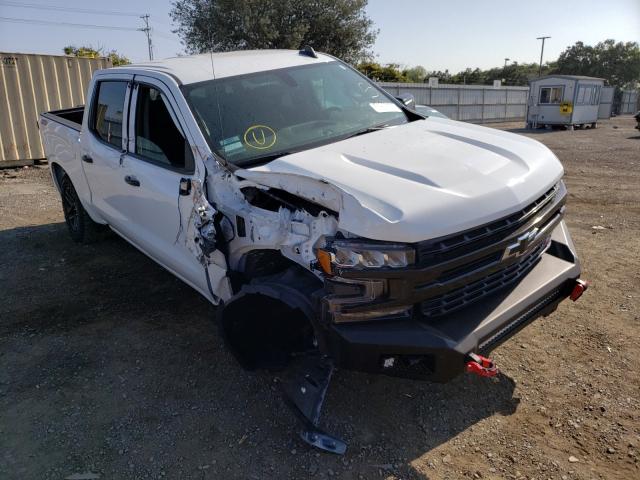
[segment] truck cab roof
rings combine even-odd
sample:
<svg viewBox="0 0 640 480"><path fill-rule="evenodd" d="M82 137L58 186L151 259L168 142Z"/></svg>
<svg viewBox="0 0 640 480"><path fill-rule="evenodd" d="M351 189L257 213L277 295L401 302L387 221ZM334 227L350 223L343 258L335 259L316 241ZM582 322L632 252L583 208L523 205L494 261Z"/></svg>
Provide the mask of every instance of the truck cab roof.
<svg viewBox="0 0 640 480"><path fill-rule="evenodd" d="M254 73L258 72L317 63L336 61L333 57L319 53L314 57L297 50L274 50L250 50L229 52L209 53L185 56L178 56L156 61L142 62L109 69L109 72L117 72L139 74L147 74L152 71L168 74L182 84L188 84L227 77Z"/></svg>

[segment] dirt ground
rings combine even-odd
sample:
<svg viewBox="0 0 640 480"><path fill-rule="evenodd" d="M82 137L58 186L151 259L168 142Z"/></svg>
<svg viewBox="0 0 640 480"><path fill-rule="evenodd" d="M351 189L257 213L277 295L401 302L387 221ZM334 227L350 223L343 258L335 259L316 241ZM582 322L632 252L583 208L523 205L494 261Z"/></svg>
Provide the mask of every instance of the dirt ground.
<svg viewBox="0 0 640 480"><path fill-rule="evenodd" d="M311 450L298 439L296 422L283 403L273 374L243 372L223 346L213 323L214 307L115 235L93 246L73 245L66 231L57 195L45 167L0 171L0 479L192 479L223 478L238 479L287 478L402 479L640 479L640 135L629 116L602 122L597 130L525 132L515 124L498 126L528 135L548 145L564 163L570 198L566 217L592 287L578 303L564 302L552 316L535 322L493 353L504 374L495 382L465 375L446 385L441 385L338 371L329 391L321 425L350 443L346 456L340 457Z"/></svg>

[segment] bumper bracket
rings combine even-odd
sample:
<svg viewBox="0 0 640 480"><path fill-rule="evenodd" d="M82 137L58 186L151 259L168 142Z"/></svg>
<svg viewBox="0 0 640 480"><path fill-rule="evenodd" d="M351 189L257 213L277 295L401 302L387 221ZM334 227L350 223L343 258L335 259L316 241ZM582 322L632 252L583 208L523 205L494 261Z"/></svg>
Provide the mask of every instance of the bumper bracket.
<svg viewBox="0 0 640 480"><path fill-rule="evenodd" d="M310 445L325 451L341 455L345 453L347 446L345 442L321 430L318 426L322 407L334 368L333 362L327 357L316 352L299 356L289 368L287 377L282 384L285 402L294 412L302 424L301 438Z"/></svg>

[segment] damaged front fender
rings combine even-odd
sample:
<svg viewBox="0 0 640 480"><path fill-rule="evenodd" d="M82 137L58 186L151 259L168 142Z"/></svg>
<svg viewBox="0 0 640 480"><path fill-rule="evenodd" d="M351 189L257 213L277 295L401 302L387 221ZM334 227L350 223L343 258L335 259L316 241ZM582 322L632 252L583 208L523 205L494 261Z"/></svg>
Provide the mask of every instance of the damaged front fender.
<svg viewBox="0 0 640 480"><path fill-rule="evenodd" d="M382 225L386 228L402 220L403 212L391 205L365 192L347 188L338 184L331 183L319 178L314 178L294 173L286 173L250 170L237 170L236 174L259 185L281 189L323 206L338 213L338 228L343 231L358 236L374 239L385 240L385 230Z"/></svg>
<svg viewBox="0 0 640 480"><path fill-rule="evenodd" d="M271 186L238 177L239 171L232 173L220 169L208 177L208 189L212 203L217 206L232 226L230 235L222 239L225 243L229 267L236 271L242 271L242 261L245 255L255 250L277 250L287 259L320 276L321 272L313 267L316 262L315 248L324 244L324 238L334 236L338 230L338 218L332 213L339 205L340 197L326 185L307 179L304 186L298 185L298 189L286 190L325 208L313 215L303 206L297 206L284 202L276 208L269 208L251 203L243 192L247 187L266 191ZM302 191L308 192L306 196L302 195Z"/></svg>
<svg viewBox="0 0 640 480"><path fill-rule="evenodd" d="M232 291L227 274L227 263L225 255L219 248L220 237L216 223L218 212L207 199L202 182L196 179L191 179L191 197L192 204L187 221L187 228L183 235L181 225L176 238L176 242L183 241L188 249L197 259L203 268L207 286L212 302L217 305L220 301L232 297Z"/></svg>

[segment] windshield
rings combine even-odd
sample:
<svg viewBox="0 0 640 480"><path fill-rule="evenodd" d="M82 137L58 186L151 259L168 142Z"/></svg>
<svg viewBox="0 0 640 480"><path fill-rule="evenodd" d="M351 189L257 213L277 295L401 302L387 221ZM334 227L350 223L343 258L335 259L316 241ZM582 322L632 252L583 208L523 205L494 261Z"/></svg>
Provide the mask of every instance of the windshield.
<svg viewBox="0 0 640 480"><path fill-rule="evenodd" d="M207 81L182 87L185 96L212 150L229 162L241 167L270 160L278 156L310 148L383 127L407 122L407 116L390 98L377 87L340 62L329 62L262 72Z"/></svg>

